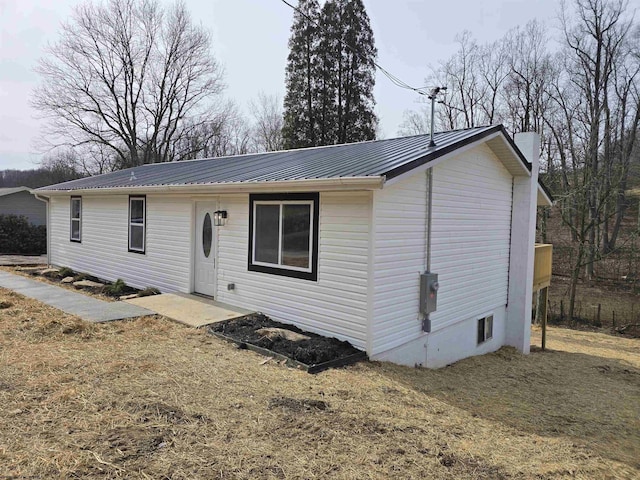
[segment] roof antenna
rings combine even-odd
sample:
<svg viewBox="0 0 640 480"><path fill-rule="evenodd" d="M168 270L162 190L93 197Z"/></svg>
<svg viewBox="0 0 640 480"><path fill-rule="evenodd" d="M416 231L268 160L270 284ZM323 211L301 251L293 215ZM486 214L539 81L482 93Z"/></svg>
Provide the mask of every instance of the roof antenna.
<svg viewBox="0 0 640 480"><path fill-rule="evenodd" d="M434 141L434 131L435 109L435 101L438 94L447 90L447 87L434 87L430 92L428 97L431 101L431 111L430 134L430 140L429 147L435 147L436 145Z"/></svg>

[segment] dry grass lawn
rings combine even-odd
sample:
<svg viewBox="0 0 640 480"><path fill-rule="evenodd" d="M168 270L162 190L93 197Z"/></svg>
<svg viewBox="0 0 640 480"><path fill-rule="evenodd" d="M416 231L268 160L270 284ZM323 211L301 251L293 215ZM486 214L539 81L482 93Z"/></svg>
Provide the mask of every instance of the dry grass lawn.
<svg viewBox="0 0 640 480"><path fill-rule="evenodd" d="M243 351L196 330L156 317L99 325L89 324L0 288L0 478L170 478L174 479L277 478L445 478L454 479L640 478L640 340L550 328L548 344L552 350L524 357L507 348L483 357L469 359L435 372L377 363L366 363L314 376L285 367L249 351Z"/></svg>

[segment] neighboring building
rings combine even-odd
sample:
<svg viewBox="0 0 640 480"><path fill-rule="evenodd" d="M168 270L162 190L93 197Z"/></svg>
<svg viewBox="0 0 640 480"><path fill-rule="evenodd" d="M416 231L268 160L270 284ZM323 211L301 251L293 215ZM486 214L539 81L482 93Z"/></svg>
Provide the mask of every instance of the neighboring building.
<svg viewBox="0 0 640 480"><path fill-rule="evenodd" d="M343 339L368 352L369 358L437 368L470 355L482 354L510 344L527 353L529 348L536 203L547 205L552 201L538 183L539 138L534 134L520 134L514 143L500 125L435 134L434 148L426 135L342 145L172 163L153 164L41 188L36 193L49 199L49 262L110 280L121 278L134 287L154 286L163 291L198 292L232 305L260 311L277 320L298 325L303 329ZM429 270L438 274L437 309L427 317L420 305L421 273Z"/></svg>
<svg viewBox="0 0 640 480"><path fill-rule="evenodd" d="M35 197L30 188L26 187L16 187L12 188L0 188L0 215L18 215L27 217L30 223L36 225L46 225L46 204Z"/></svg>

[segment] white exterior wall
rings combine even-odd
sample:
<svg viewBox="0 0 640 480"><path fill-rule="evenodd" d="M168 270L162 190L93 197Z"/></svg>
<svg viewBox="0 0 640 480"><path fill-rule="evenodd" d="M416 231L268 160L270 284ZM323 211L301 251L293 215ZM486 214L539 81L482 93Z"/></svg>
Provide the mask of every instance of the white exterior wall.
<svg viewBox="0 0 640 480"><path fill-rule="evenodd" d="M540 146L540 138L538 134L533 132L517 133L514 139L516 144L531 164L531 176L519 176L514 179L513 198L510 272L509 297L510 301L507 310L508 321L506 335L506 343L515 347L526 355L530 350L531 320L531 306L533 294L534 261L535 251L536 206L538 187L538 177Z"/></svg>
<svg viewBox="0 0 640 480"><path fill-rule="evenodd" d="M439 274L438 310L431 315L433 332L481 314L490 313L495 309L506 305L509 279L509 260L513 177L489 149L483 146L441 164L435 167L433 187L432 256L432 271ZM475 339L476 332L475 327L468 332Z"/></svg>
<svg viewBox="0 0 640 480"><path fill-rule="evenodd" d="M323 193L320 198L318 272L317 282L264 273L248 271L248 243L249 195L219 197L220 208L228 211L227 225L218 229L218 292L215 299L229 304L263 312L278 321L295 324L303 329L346 340L359 348L366 349L367 311L367 287L371 193L366 192L350 193ZM235 290L226 290L229 283L235 284Z"/></svg>
<svg viewBox="0 0 640 480"><path fill-rule="evenodd" d="M405 364L438 367L469 356L486 353L502 346L505 340L505 309L508 287L512 192L512 176L487 146L480 146L435 165L433 172L431 271L439 275L438 310L431 314L432 331L429 335L422 332L418 309L419 293L419 274L424 265L426 202L426 177L424 172L415 174L374 195L375 290L372 358ZM477 346L477 318L494 314L493 340ZM399 249L400 257L393 262L394 249ZM394 208L400 219L394 221Z"/></svg>
<svg viewBox="0 0 640 480"><path fill-rule="evenodd" d="M373 205L373 221L374 225L373 242L374 247L373 266L372 338L370 355L375 355L401 345L414 338L422 336L422 325L419 315L419 275L426 269L426 256L427 174L423 172L414 175L387 188L374 192Z"/></svg>
<svg viewBox="0 0 640 480"><path fill-rule="evenodd" d="M82 200L82 243L69 241L70 221L70 197L52 197L50 203L50 224L51 243L50 262L55 265L68 267L76 271L85 272L110 281L120 278L135 288L155 287L164 292L174 291L191 292L191 274L192 252L191 240L193 203L190 198L147 195L146 208L146 254L128 252L128 195L115 195L103 196L83 195Z"/></svg>

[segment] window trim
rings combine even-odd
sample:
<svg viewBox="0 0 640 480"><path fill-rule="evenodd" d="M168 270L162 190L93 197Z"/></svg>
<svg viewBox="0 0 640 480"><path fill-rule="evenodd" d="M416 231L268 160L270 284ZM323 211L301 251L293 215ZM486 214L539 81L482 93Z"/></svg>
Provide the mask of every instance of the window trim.
<svg viewBox="0 0 640 480"><path fill-rule="evenodd" d="M146 254L146 240L147 220L146 222L147 212L146 208L147 206L146 199L146 195L130 195L129 197L128 204L129 208L128 209L128 251L132 253L141 254ZM131 243L131 226L142 226L143 230L142 240L143 244L141 249L132 248ZM131 218L131 214L132 210L131 206L133 201L139 201L143 201L143 219L142 223L132 223Z"/></svg>
<svg viewBox="0 0 640 480"><path fill-rule="evenodd" d="M319 223L319 192L311 193L252 194L249 195L249 231L248 254L248 270L252 271L308 280L317 281L318 251ZM271 264L262 262L254 262L255 230L255 207L260 204L309 204L311 208L310 235L310 255L309 268ZM282 205L279 217L280 231L282 223ZM282 247L282 235L279 239L279 255Z"/></svg>
<svg viewBox="0 0 640 480"><path fill-rule="evenodd" d="M476 327L477 329L477 345L481 345L487 342L493 338L493 323L494 317L493 313L488 315L484 316L477 319ZM482 323L482 329L483 339L480 338L480 326ZM488 335L488 330L490 332Z"/></svg>
<svg viewBox="0 0 640 480"><path fill-rule="evenodd" d="M70 217L70 227L69 236L70 242L78 243L82 243L82 196L70 196L70 212L69 210ZM79 201L79 215L77 219L73 217L73 201ZM73 221L77 221L79 225L78 232L78 238L73 237Z"/></svg>

